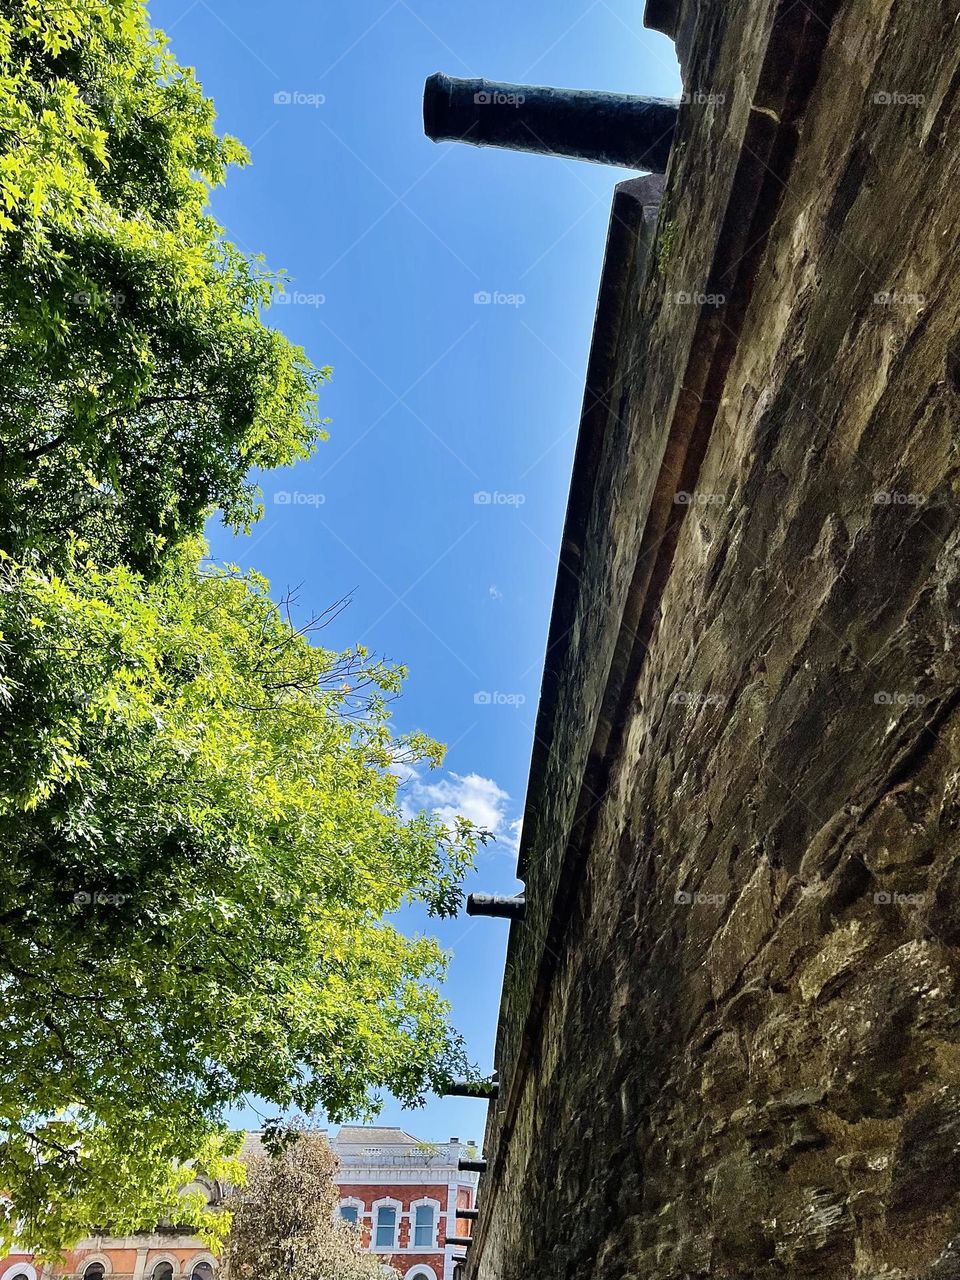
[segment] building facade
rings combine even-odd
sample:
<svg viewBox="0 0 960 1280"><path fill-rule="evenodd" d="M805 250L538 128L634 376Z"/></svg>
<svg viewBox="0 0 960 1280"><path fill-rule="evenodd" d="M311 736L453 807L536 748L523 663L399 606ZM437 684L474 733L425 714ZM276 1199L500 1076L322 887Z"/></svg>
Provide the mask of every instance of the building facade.
<svg viewBox="0 0 960 1280"><path fill-rule="evenodd" d="M458 1162L472 1149L455 1137L442 1144L427 1144L397 1128L344 1126L329 1140L339 1159L340 1216L358 1226L365 1248L382 1258L385 1267L395 1267L404 1280L451 1280L463 1250L445 1244L446 1236L469 1235L469 1222L456 1220L458 1210L474 1208L477 1175L458 1171ZM73 1280L217 1280L222 1264L193 1236L162 1230L125 1237L96 1236L82 1240L57 1266L39 1264L29 1253L13 1253L0 1263L0 1280L50 1280L61 1276ZM212 1204L223 1196L223 1187L213 1182L199 1181L190 1189L202 1189ZM257 1145L257 1135L250 1134L251 1145Z"/></svg>
<svg viewBox="0 0 960 1280"><path fill-rule="evenodd" d="M956 6L901 0L647 0L647 23L675 38L685 89L668 173L621 183L614 201L542 683L517 873L524 886L524 914L511 919L479 1197L465 1280L960 1280L960 282L960 54Z"/></svg>
<svg viewBox="0 0 960 1280"><path fill-rule="evenodd" d="M0 1265L0 1279L5 1280L53 1280L54 1276L79 1280L216 1280L221 1263L195 1237L178 1233L160 1231L125 1237L98 1236L84 1239L57 1265L36 1263L29 1253L11 1254Z"/></svg>
<svg viewBox="0 0 960 1280"><path fill-rule="evenodd" d="M471 1223L458 1217L458 1211L474 1209L477 1175L458 1171L458 1162L474 1149L454 1137L444 1144L426 1144L399 1129L355 1127L342 1127L332 1144L340 1162L341 1215L360 1226L365 1247L380 1256L406 1280L453 1280L455 1266L464 1249L445 1245L446 1237L470 1236Z"/></svg>

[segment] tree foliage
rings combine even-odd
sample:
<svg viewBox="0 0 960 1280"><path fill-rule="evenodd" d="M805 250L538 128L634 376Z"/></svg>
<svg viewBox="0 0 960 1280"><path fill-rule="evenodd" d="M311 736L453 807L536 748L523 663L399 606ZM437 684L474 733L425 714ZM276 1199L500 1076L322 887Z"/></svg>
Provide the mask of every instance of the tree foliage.
<svg viewBox="0 0 960 1280"><path fill-rule="evenodd" d="M322 1106L331 1118L370 1113L369 1089L384 1088L411 1103L467 1065L436 987L445 959L434 940L404 936L382 918L414 900L440 916L455 911L474 839L466 822L449 831L428 813L405 819L398 794L398 763L439 760L439 748L421 735L393 737L387 707L404 673L358 650L337 655L311 642L310 628L297 630L258 576L200 566L200 548L190 543L156 580L86 561L57 576L5 560L0 578L0 840L9 855L0 866L0 963L3 973L0 1027L0 1182L29 1221L30 1239L56 1245L66 1225L103 1211L103 1150L126 1153L125 1198L132 1206L159 1161L185 1160L218 1131L217 1117L250 1093L308 1112ZM77 1201L52 1221L44 1204Z"/></svg>
<svg viewBox="0 0 960 1280"><path fill-rule="evenodd" d="M168 546L199 530L208 507L218 506L231 526L245 527L258 515L257 492L246 477L251 467L276 467L306 456L322 433L315 393L330 371L313 367L301 351L260 319L279 282L228 242L208 209L208 194L246 154L237 141L214 132L214 110L190 70L180 67L136 0L0 0L0 547L19 559L30 551L53 558L70 530L86 538L103 559L153 571Z"/></svg>
<svg viewBox="0 0 960 1280"><path fill-rule="evenodd" d="M337 1160L323 1134L301 1127L295 1134L296 1140L272 1155L257 1154L246 1158L247 1173L245 1185L229 1199L232 1221L226 1254L227 1280L335 1280L383 1280L385 1272L381 1257L362 1251L358 1230L336 1217L339 1192L335 1179Z"/></svg>
<svg viewBox="0 0 960 1280"><path fill-rule="evenodd" d="M434 940L404 937L387 919L407 902L452 913L476 838L466 822L447 829L429 815L405 816L397 792L401 764L439 762L441 749L423 735L394 736L388 712L404 672L359 649L337 654L318 644L318 620L299 628L257 575L207 566L198 532L211 508L241 529L259 514L250 468L280 466L306 456L322 434L315 394L328 375L262 320L278 281L228 242L207 208L210 191L245 153L214 130L214 112L191 71L178 66L138 0L0 0L0 841L0 1190L0 1249L14 1240L50 1255L90 1231L152 1229L162 1218L199 1228L216 1244L228 1221L179 1191L200 1167L214 1177L236 1174L223 1115L251 1094L306 1113L322 1106L332 1118L369 1114L378 1088L412 1103L466 1066L437 986L445 959Z"/></svg>

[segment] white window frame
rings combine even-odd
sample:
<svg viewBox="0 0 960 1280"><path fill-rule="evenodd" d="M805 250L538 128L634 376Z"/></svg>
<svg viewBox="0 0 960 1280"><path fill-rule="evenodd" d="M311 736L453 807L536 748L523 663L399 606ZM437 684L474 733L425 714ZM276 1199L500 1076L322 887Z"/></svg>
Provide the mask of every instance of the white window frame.
<svg viewBox="0 0 960 1280"><path fill-rule="evenodd" d="M182 1275L188 1280L191 1280L195 1267L201 1263L208 1263L212 1271L215 1280L217 1280L219 1270L217 1260L210 1252L202 1252L193 1256L184 1267ZM177 1280L177 1274L175 1269L175 1280Z"/></svg>
<svg viewBox="0 0 960 1280"><path fill-rule="evenodd" d="M169 1263L172 1267L173 1280L179 1280L181 1275L179 1259L171 1253L159 1252L153 1257L149 1258L144 1267L143 1280L153 1280L155 1269L162 1263Z"/></svg>
<svg viewBox="0 0 960 1280"><path fill-rule="evenodd" d="M373 1202L371 1206L371 1237L370 1252L385 1254L397 1253L400 1249L400 1228L403 1211L402 1202L391 1197L384 1197ZM377 1239L379 1212L381 1208L390 1208L395 1211L394 1234L394 1242L389 1246L377 1244Z"/></svg>
<svg viewBox="0 0 960 1280"><path fill-rule="evenodd" d="M82 1280L88 1268L92 1265L98 1263L103 1265L104 1269L104 1277L111 1275L113 1270L111 1260L107 1254L99 1252L94 1252L85 1256L78 1262L76 1274L79 1280Z"/></svg>
<svg viewBox="0 0 960 1280"><path fill-rule="evenodd" d="M19 1274L25 1274L29 1280L38 1280L38 1274L36 1266L26 1261L9 1264L0 1275L0 1280L13 1280L13 1277Z"/></svg>
<svg viewBox="0 0 960 1280"><path fill-rule="evenodd" d="M425 1197L412 1202L410 1206L410 1240L409 1245L410 1249L425 1249L431 1252L443 1247L438 1242L441 1203L437 1200L429 1197ZM416 1241L416 1210L420 1207L430 1207L433 1211L433 1232L431 1242L427 1245L418 1245Z"/></svg>
<svg viewBox="0 0 960 1280"><path fill-rule="evenodd" d="M336 1220L343 1220L340 1211L343 1208L355 1208L357 1211L357 1221L355 1225L359 1228L363 1227L363 1222L365 1214L365 1208L364 1203L361 1199L354 1197L345 1197L340 1199L336 1212Z"/></svg>

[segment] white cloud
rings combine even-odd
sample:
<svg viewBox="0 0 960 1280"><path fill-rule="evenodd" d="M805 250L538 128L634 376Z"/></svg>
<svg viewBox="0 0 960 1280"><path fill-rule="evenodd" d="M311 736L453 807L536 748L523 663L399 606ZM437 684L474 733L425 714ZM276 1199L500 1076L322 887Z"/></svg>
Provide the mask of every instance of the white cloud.
<svg viewBox="0 0 960 1280"><path fill-rule="evenodd" d="M423 808L433 809L444 822L451 823L459 814L496 836L498 848L503 851L517 850L522 819L508 817L511 796L493 780L476 773L461 775L451 772L436 781L429 781L415 774L404 780L407 792L403 807L406 813L411 814Z"/></svg>

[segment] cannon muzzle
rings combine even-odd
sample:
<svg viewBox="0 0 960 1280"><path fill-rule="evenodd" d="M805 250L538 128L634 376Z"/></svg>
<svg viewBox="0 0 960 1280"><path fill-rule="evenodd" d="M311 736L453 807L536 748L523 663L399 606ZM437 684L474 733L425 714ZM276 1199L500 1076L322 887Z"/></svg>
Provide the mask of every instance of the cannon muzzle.
<svg viewBox="0 0 960 1280"><path fill-rule="evenodd" d="M574 158L657 173L665 173L678 115L677 103L663 99L581 90L572 90L455 78L438 72L426 80L424 99L424 130L433 141L449 140Z"/></svg>
<svg viewBox="0 0 960 1280"><path fill-rule="evenodd" d="M520 920L524 918L526 909L525 898L521 895L516 896L475 893L467 896L466 909L467 914L473 916L488 916Z"/></svg>
<svg viewBox="0 0 960 1280"><path fill-rule="evenodd" d="M499 1083L495 1080L453 1080L444 1088L442 1096L482 1099L496 1099L499 1095Z"/></svg>

